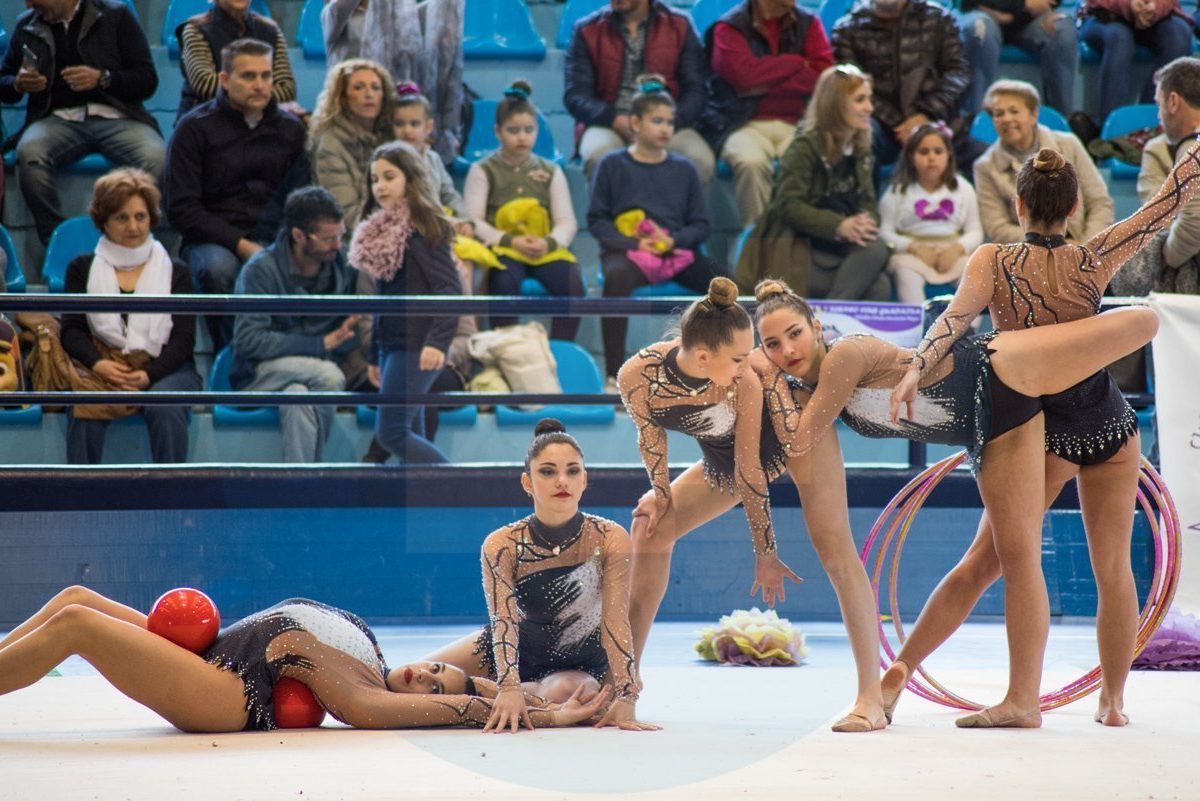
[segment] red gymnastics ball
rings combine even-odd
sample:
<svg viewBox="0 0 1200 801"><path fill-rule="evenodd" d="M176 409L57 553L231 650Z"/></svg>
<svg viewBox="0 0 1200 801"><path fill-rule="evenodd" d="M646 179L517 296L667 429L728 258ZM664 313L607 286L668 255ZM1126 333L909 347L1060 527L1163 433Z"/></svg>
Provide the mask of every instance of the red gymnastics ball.
<svg viewBox="0 0 1200 801"><path fill-rule="evenodd" d="M325 717L326 712L308 687L296 679L284 677L277 681L273 689L273 708L276 724L281 728L311 728L320 726Z"/></svg>
<svg viewBox="0 0 1200 801"><path fill-rule="evenodd" d="M190 588L177 588L164 593L154 604L147 620L147 629L194 653L200 654L206 650L218 636L220 625L220 616L214 603L204 592Z"/></svg>

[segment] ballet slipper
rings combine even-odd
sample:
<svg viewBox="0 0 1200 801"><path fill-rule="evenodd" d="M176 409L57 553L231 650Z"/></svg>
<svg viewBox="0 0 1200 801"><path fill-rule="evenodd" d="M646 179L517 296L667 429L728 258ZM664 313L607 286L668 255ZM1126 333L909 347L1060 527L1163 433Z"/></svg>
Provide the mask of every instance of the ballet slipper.
<svg viewBox="0 0 1200 801"><path fill-rule="evenodd" d="M1041 724L1040 712L1017 714L1002 718L993 718L991 714L993 708L987 708L978 712L959 718L954 722L958 728L1038 728Z"/></svg>
<svg viewBox="0 0 1200 801"><path fill-rule="evenodd" d="M832 726L832 731L840 733L865 733L884 729L888 722L886 718L874 721L861 714L851 712L840 719Z"/></svg>
<svg viewBox="0 0 1200 801"><path fill-rule="evenodd" d="M883 701L883 711L888 724L892 723L894 711L900 697L907 685L911 672L910 666L902 660L897 659L885 672L881 680L881 689ZM903 672L903 677L893 692L887 685L888 676L897 668Z"/></svg>
<svg viewBox="0 0 1200 801"><path fill-rule="evenodd" d="M1113 727L1122 727L1129 724L1129 718L1127 714L1117 710L1109 710L1104 713L1097 711L1094 717L1094 721L1103 725Z"/></svg>

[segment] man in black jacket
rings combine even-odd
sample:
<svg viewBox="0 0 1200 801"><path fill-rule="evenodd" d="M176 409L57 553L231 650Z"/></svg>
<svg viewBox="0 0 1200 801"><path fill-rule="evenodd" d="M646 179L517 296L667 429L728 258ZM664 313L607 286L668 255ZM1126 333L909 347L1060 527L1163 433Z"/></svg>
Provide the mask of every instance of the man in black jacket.
<svg viewBox="0 0 1200 801"><path fill-rule="evenodd" d="M231 292L242 264L274 239L280 223L283 201L292 189L311 183L311 166L305 150L306 128L299 119L280 109L271 95L273 76L272 47L255 39L240 39L222 50L221 88L215 98L194 108L179 121L169 142L164 180L165 205L170 224L182 234L182 258L189 264L198 287L207 293L224 294ZM209 317L209 330L219 351L232 336L232 317Z"/></svg>
<svg viewBox="0 0 1200 801"><path fill-rule="evenodd" d="M156 90L158 81L146 36L131 9L120 0L27 0L28 9L19 17L0 68L0 102L17 103L28 95L25 123L21 131L4 143L4 151L16 146L16 176L42 242L46 243L62 218L55 176L58 165L72 163L90 152L99 152L117 166L138 166L158 178L163 168L164 142L156 124L142 104Z"/></svg>

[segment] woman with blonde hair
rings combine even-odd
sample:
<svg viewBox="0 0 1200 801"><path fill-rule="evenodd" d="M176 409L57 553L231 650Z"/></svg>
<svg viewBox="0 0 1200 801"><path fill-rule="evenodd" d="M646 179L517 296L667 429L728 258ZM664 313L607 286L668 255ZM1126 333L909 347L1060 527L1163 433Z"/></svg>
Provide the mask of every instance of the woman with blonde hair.
<svg viewBox="0 0 1200 801"><path fill-rule="evenodd" d="M392 140L392 121L396 95L395 83L385 67L374 61L357 58L341 62L329 70L313 116L309 140L309 146L315 182L331 192L343 208L348 235L358 222L366 201L365 191L369 161L376 147Z"/></svg>
<svg viewBox="0 0 1200 801"><path fill-rule="evenodd" d="M891 300L891 285L884 271L890 250L879 236L871 147L872 86L870 77L851 64L827 68L819 78L795 138L781 160L771 201L738 262L736 276L740 291L749 295L760 278L782 278L804 296L853 300Z"/></svg>

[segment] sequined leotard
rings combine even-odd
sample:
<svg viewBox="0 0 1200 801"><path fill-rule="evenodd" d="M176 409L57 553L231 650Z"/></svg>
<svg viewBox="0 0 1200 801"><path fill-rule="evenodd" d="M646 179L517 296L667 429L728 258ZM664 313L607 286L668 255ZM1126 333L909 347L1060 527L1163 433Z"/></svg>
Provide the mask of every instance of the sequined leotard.
<svg viewBox="0 0 1200 801"><path fill-rule="evenodd" d="M1200 187L1200 155L1194 142L1180 158L1158 193L1129 218L1107 228L1082 245L1066 244L1061 237L1031 236L1032 242L1004 245L983 245L972 257L962 283L947 309L933 324L915 352L923 376L967 331L970 324L986 306L997 329L1003 331L1067 322L1097 315L1103 293L1113 275L1138 249L1149 244L1156 233L1166 227ZM1045 415L1047 450L1066 460L1083 465L1102 462L1112 457L1137 430L1136 417L1106 369L1072 388L1042 399Z"/></svg>
<svg viewBox="0 0 1200 801"><path fill-rule="evenodd" d="M640 689L629 623L629 577L631 557L630 537L617 523L581 512L559 528L547 526L533 514L488 536L482 550L483 580L490 620L477 645L477 651L491 669L500 688L520 687L521 681L534 681L560 670L583 670L613 686L616 699L636 702Z"/></svg>
<svg viewBox="0 0 1200 801"><path fill-rule="evenodd" d="M650 345L626 362L617 378L625 407L638 429L638 445L654 491L661 498L671 497L667 457L667 429L694 436L702 451L705 474L713 488L734 493L743 504L756 554L774 553L776 545L772 528L768 487L770 479L784 470L782 451L764 414L761 386L756 376L747 370L727 388L684 375L677 365L679 341Z"/></svg>
<svg viewBox="0 0 1200 801"><path fill-rule="evenodd" d="M491 701L471 696L428 696L392 693L385 684L388 670L373 634L359 616L312 600L293 598L247 617L225 630L202 656L208 662L238 675L243 681L248 715L246 730L269 730L277 728L272 705L273 686L284 676L303 681L336 719L361 727L384 728L455 725L483 725L490 715ZM339 702L347 697L347 687L357 692L353 699L374 711L350 715Z"/></svg>

